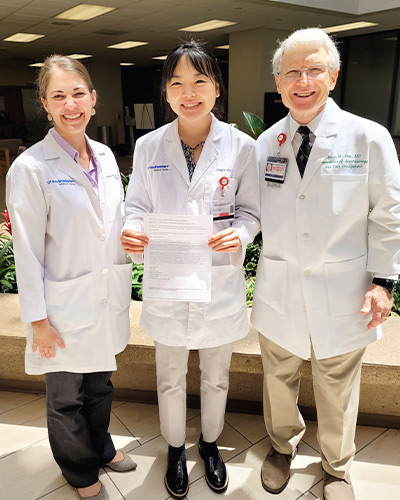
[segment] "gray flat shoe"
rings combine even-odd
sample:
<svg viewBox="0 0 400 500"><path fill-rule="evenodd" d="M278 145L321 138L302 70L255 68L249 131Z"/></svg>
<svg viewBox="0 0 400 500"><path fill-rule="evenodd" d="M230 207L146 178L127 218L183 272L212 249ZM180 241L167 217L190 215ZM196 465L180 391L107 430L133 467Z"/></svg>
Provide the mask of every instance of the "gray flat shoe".
<svg viewBox="0 0 400 500"><path fill-rule="evenodd" d="M130 456L122 452L124 457L122 460L115 462L110 462L105 464L105 466L117 472L125 472L130 471L136 469L137 465L130 457Z"/></svg>
<svg viewBox="0 0 400 500"><path fill-rule="evenodd" d="M78 495L81 500L109 500L109 497L107 492L103 484L101 482L101 487L98 494L94 495L95 496L83 497L79 494L78 489L76 489L76 491Z"/></svg>

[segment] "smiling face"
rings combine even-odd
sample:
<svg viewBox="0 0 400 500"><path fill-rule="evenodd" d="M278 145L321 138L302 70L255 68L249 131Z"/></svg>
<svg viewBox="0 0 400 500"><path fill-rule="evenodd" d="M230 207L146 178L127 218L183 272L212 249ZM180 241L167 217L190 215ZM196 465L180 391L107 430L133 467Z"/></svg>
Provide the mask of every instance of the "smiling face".
<svg viewBox="0 0 400 500"><path fill-rule="evenodd" d="M78 73L58 69L51 73L46 91L46 97L41 99L45 110L52 115L55 127L58 133L67 141L71 138L80 135L83 137L87 125L91 117L91 110L94 106L96 102L96 93L94 89L91 93L87 85L82 77Z"/></svg>
<svg viewBox="0 0 400 500"><path fill-rule="evenodd" d="M330 92L335 86L338 74L338 70L331 72L329 70L315 79L308 78L306 73L302 72L301 77L293 81L288 82L284 81L283 75L292 70L306 69L315 66L323 65L328 66L328 55L325 49L311 50L305 49L295 50L283 55L282 68L280 75L275 76L277 91L281 94L284 105L289 109L292 116L297 122L304 125L307 124L320 113L325 105Z"/></svg>
<svg viewBox="0 0 400 500"><path fill-rule="evenodd" d="M219 90L219 85L214 82L210 77L198 72L189 60L184 55L177 64L171 79L167 82L166 91L166 98L171 108L176 114L180 122L205 122L211 119L210 113L215 104L216 98L220 95Z"/></svg>

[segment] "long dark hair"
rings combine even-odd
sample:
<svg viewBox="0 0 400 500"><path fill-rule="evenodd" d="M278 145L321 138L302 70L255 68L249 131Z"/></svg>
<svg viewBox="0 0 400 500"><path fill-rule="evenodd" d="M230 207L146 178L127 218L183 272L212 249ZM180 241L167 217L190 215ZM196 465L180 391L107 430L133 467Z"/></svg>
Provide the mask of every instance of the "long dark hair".
<svg viewBox="0 0 400 500"><path fill-rule="evenodd" d="M163 67L161 83L161 104L166 120L170 121L177 116L172 110L168 103L166 98L167 90L167 84L172 78L178 63L183 56L186 56L196 70L200 73L211 79L213 83L219 86L220 96L216 100L215 106L212 111L218 119L223 119L225 108L225 89L220 68L215 57L202 41L195 40L189 40L182 43L170 51L167 58L164 63Z"/></svg>

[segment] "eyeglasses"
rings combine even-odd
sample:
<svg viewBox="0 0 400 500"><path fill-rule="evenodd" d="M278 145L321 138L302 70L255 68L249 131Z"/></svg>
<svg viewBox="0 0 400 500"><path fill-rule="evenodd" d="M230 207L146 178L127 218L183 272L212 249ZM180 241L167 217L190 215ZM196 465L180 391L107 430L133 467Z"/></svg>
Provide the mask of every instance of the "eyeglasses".
<svg viewBox="0 0 400 500"><path fill-rule="evenodd" d="M300 78L301 78L302 72L306 74L308 79L314 80L326 75L326 74L331 68L325 65L316 65L308 68L298 69L294 69L287 72L283 74L279 74L281 78L284 82L292 82Z"/></svg>

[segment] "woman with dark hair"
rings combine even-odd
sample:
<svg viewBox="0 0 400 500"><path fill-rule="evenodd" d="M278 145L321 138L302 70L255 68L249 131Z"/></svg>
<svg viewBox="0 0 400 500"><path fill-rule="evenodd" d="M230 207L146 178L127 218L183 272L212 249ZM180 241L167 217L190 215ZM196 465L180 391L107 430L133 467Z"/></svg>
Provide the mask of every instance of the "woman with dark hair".
<svg viewBox="0 0 400 500"><path fill-rule="evenodd" d="M118 240L122 226L122 209L123 191L118 167L113 154L109 148L88 138L85 133L88 122L95 113L96 93L87 70L79 61L60 55L53 55L46 59L38 77L39 97L52 127L44 139L22 153L11 166L7 178L7 203L12 225L19 297L22 321L27 323L26 373L34 375L46 374L47 418L50 445L54 457L68 483L77 489L80 499L108 500L108 494L99 479L99 468L105 465L116 471L132 470L137 466L130 457L115 448L108 430L112 400L113 388L110 378L116 367L115 355L124 349L130 337L129 311L131 288L131 266Z"/></svg>
<svg viewBox="0 0 400 500"><path fill-rule="evenodd" d="M126 221L121 238L124 249L137 262L141 260L148 238L143 233L143 214L147 213L213 216L214 234L207 245L213 249L211 302L194 302L143 300L141 324L155 342L158 397L161 431L169 446L165 484L170 495L181 499L187 494L189 484L186 466L185 434L186 424L186 376L189 351L196 348L199 352L201 376L201 433L199 441L199 453L204 461L207 484L214 492L223 492L228 486L228 475L216 442L223 429L233 341L243 338L248 332L245 283L242 265L247 245L259 231L259 193L254 141L245 134L220 121L223 109L223 81L217 61L210 51L198 42L191 41L182 44L171 51L164 65L162 79L162 99L177 118L172 122L148 134L137 141L134 157L132 175L126 197Z"/></svg>

